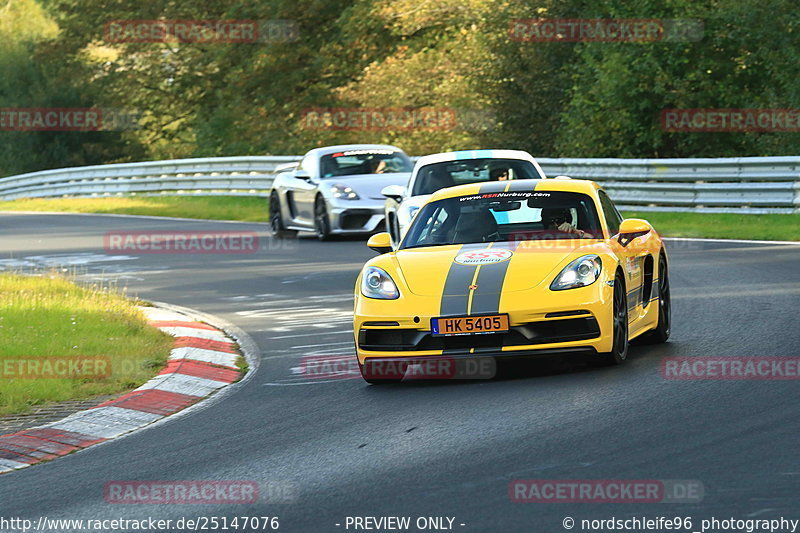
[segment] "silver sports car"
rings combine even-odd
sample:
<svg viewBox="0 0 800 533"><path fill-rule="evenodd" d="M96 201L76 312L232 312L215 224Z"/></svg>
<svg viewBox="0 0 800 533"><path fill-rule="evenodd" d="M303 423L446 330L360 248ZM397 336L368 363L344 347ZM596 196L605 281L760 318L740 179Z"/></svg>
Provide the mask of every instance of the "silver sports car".
<svg viewBox="0 0 800 533"><path fill-rule="evenodd" d="M399 148L387 145L365 145L331 146L310 150L299 163L281 166L276 172L270 193L270 223L274 235L280 237L293 237L300 231L314 231L320 240L327 240L333 235L371 233L383 229L385 198L380 191L390 185L401 185L408 181L413 164L407 155Z"/></svg>

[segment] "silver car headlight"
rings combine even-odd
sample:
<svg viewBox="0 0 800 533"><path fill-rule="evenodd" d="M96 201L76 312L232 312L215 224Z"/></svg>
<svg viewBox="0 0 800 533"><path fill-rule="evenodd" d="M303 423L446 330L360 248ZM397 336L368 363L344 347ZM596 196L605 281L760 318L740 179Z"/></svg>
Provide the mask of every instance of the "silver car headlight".
<svg viewBox="0 0 800 533"><path fill-rule="evenodd" d="M600 257L596 255L585 255L569 263L558 275L550 285L550 289L556 291L584 287L592 284L598 279L602 269L602 263Z"/></svg>
<svg viewBox="0 0 800 533"><path fill-rule="evenodd" d="M356 200L360 198L358 194L349 186L344 184L335 184L329 187L333 197L338 199L349 200Z"/></svg>
<svg viewBox="0 0 800 533"><path fill-rule="evenodd" d="M361 283L361 294L368 298L393 300L399 298L399 290L394 282L387 272L377 267L367 267L362 274Z"/></svg>

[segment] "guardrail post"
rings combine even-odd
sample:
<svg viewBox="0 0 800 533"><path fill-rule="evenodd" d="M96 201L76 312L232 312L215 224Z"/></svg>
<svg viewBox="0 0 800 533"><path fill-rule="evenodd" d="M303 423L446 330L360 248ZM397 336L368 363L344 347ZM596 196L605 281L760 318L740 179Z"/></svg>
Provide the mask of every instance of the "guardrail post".
<svg viewBox="0 0 800 533"><path fill-rule="evenodd" d="M794 182L794 214L800 214L800 180Z"/></svg>

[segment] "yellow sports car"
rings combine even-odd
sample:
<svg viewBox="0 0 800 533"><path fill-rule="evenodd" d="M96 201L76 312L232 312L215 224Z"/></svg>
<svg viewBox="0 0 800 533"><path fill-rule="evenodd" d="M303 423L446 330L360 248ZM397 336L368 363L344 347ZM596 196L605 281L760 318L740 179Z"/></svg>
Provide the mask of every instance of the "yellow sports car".
<svg viewBox="0 0 800 533"><path fill-rule="evenodd" d="M665 244L649 223L640 219L623 219L608 196L593 180L550 179L503 181L464 185L440 190L419 210L398 248L393 251L388 233L373 235L367 246L381 254L364 265L355 286L354 332L358 361L365 380L376 383L399 381L411 367L474 358L526 357L583 351L605 364L621 364L627 357L629 341L639 336L653 342L666 342L670 332L670 295Z"/></svg>

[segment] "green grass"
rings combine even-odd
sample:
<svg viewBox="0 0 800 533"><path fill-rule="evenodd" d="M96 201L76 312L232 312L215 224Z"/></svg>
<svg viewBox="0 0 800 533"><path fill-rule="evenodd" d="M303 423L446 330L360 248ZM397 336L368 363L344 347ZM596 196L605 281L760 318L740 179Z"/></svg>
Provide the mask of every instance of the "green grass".
<svg viewBox="0 0 800 533"><path fill-rule="evenodd" d="M624 216L630 218L642 218L648 220L661 235L669 237L681 237L764 240L800 241L800 214L768 214L764 215L728 214L674 213L650 212L624 212Z"/></svg>
<svg viewBox="0 0 800 533"><path fill-rule="evenodd" d="M221 220L233 220L251 222L268 222L268 200L264 198L231 196L225 197L202 196L198 197L159 196L157 197L120 197L77 199L24 199L4 202L0 202L0 211L37 211L142 215Z"/></svg>
<svg viewBox="0 0 800 533"><path fill-rule="evenodd" d="M23 413L50 402L87 399L100 395L113 394L133 389L148 380L166 363L173 339L147 323L134 303L115 290L96 286L78 286L63 276L27 276L10 273L0 273L0 415ZM108 366L110 372L78 377L48 374L31 366L51 358L77 358ZM26 377L18 374L20 362L28 369Z"/></svg>
<svg viewBox="0 0 800 533"><path fill-rule="evenodd" d="M247 197L115 197L111 198L75 199L27 199L0 203L0 211L39 211L130 214L255 222L266 222L268 218L267 200L263 198ZM698 214L694 213L626 212L625 217L643 218L649 220L662 235L672 237L694 237L800 241L800 214L783 215Z"/></svg>

